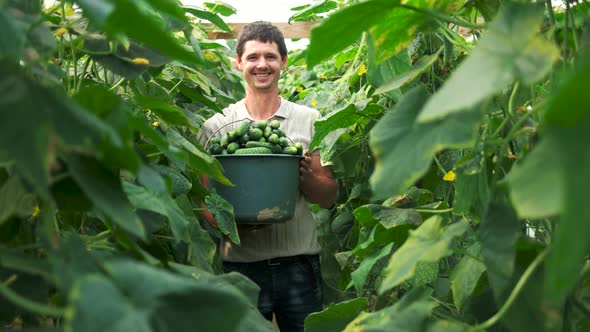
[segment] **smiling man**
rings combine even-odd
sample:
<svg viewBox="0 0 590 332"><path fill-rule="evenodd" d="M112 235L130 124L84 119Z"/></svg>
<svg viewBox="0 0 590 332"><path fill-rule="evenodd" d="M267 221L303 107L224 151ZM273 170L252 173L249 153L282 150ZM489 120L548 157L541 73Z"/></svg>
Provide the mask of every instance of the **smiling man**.
<svg viewBox="0 0 590 332"><path fill-rule="evenodd" d="M322 310L322 299L319 255L320 249L316 232L316 225L307 202L316 203L325 208L331 207L336 202L337 184L329 167L321 165L319 153L306 152L300 166L299 194L297 199L294 217L284 223L258 227L239 227L241 245L236 245L224 237L219 245L225 272L236 271L248 276L261 288L258 305L260 312L270 321L274 312L280 331L303 331L303 323L308 314ZM204 124L199 137L202 144L214 133L219 137L238 126L240 122L224 126L228 123L242 119L280 121L280 127L290 139L301 144L306 150L314 134L313 122L320 116L317 110L290 102L279 96L278 81L287 63L287 51L282 33L278 28L267 22L257 21L244 27L238 36L237 49L237 62L246 82L246 97L207 120ZM213 216L205 210L204 216L212 225L217 226Z"/></svg>

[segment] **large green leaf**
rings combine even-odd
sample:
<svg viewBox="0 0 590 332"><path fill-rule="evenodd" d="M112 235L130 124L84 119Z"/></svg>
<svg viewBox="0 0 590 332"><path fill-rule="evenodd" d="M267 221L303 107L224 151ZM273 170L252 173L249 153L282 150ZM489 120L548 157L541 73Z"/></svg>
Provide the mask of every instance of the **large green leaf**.
<svg viewBox="0 0 590 332"><path fill-rule="evenodd" d="M388 265L385 270L385 277L378 292L382 293L396 286L409 279L414 275L416 268L417 262L436 262L452 253L453 240L457 237L461 236L469 227L469 223L464 220L442 227L443 219L439 216L433 216L425 221L419 228L410 232L410 236L406 242L391 257Z"/></svg>
<svg viewBox="0 0 590 332"><path fill-rule="evenodd" d="M237 230L234 213L233 206L219 195L213 189L205 199L205 203L207 208L213 215L221 232L229 237L230 240L236 244L240 245L240 239Z"/></svg>
<svg viewBox="0 0 590 332"><path fill-rule="evenodd" d="M207 20L215 25L224 31L231 33L234 31L215 13L210 12L189 7L183 7L186 12L191 14L198 18Z"/></svg>
<svg viewBox="0 0 590 332"><path fill-rule="evenodd" d="M310 314L305 320L305 332L341 332L354 318L358 316L361 311L367 309L368 299L363 297L361 297L339 303L332 304L320 312Z"/></svg>
<svg viewBox="0 0 590 332"><path fill-rule="evenodd" d="M426 55L417 60L412 66L410 70L400 72L395 76L385 81L385 84L380 84L376 90L375 89L375 94L379 94L395 90L406 85L414 80L421 74L425 71L429 69L432 65L439 57L440 50L435 53L431 55ZM396 59L395 57L392 59Z"/></svg>
<svg viewBox="0 0 590 332"><path fill-rule="evenodd" d="M365 257L361 260L360 264L351 274L351 278L354 286L359 292L363 290L367 279L371 271L377 262L386 257L390 254L394 244L394 242L392 242L384 246L381 250L377 251L372 254Z"/></svg>
<svg viewBox="0 0 590 332"><path fill-rule="evenodd" d="M36 205L35 196L27 190L20 179L16 176L11 176L0 188L0 226L10 217L15 215L21 217L26 217L32 214Z"/></svg>
<svg viewBox="0 0 590 332"><path fill-rule="evenodd" d="M375 332L417 332L424 331L427 320L430 316L433 309L437 304L430 299L432 289L417 287L412 289L399 301L393 305L371 313L363 312L344 328L344 332L368 331Z"/></svg>
<svg viewBox="0 0 590 332"><path fill-rule="evenodd" d="M564 126L572 126L590 114L590 95L584 89L590 81L590 50L579 55L572 72L565 80L562 85L551 99L545 117L548 123Z"/></svg>
<svg viewBox="0 0 590 332"><path fill-rule="evenodd" d="M515 80L519 81L525 84L531 84L543 78L552 68L553 63L559 58L559 52L555 45L538 34L538 30L543 18L543 3L526 4L507 2L492 24L478 43L472 54L465 60L436 94L427 103L418 118L418 122L427 122L445 117L452 113L461 111L471 107L503 90Z"/></svg>
<svg viewBox="0 0 590 332"><path fill-rule="evenodd" d="M171 230L177 242L178 241L184 240L188 242L189 238L188 227L188 222L185 217L183 212L176 204L167 192L153 192L145 188L127 182L123 182L123 188L132 204L137 208L143 209L156 212L167 217L169 221Z"/></svg>
<svg viewBox="0 0 590 332"><path fill-rule="evenodd" d="M481 244L477 242L467 248L466 253L452 271L450 279L451 285L451 289L453 293L453 301L458 310L462 311L464 305L475 289L481 276L486 269L481 256Z"/></svg>
<svg viewBox="0 0 590 332"><path fill-rule="evenodd" d="M93 114L82 108L68 97L62 90L56 87L50 88L40 84L38 80L28 76L17 63L5 62L0 62L0 122L2 126L0 132L0 148L6 156L16 162L16 170L23 175L24 179L31 183L39 194L48 198L49 168L54 159L54 155L49 154L49 147L54 152L56 144L67 149L86 150L99 143L102 137L107 137L116 146L121 146L120 136L111 128Z"/></svg>
<svg viewBox="0 0 590 332"><path fill-rule="evenodd" d="M370 145L376 162L374 171L370 178L370 182L375 198L385 198L393 195L400 194L416 182L428 169L435 153L445 148L457 148L469 146L474 139L480 114L474 110L462 113L458 113L438 121L427 123L415 123L418 113L428 98L428 94L424 86L418 86L404 95L398 104L384 115L370 133Z"/></svg>
<svg viewBox="0 0 590 332"><path fill-rule="evenodd" d="M429 16L415 10L400 7L393 10L383 12L380 17L380 20L369 29L370 33L373 37L373 46L376 51L374 58L377 63L383 62L408 47L418 34L419 31L430 30L429 25L432 25ZM445 13L460 6L460 1L452 0L409 0L400 2L405 6L409 6L423 10L441 13Z"/></svg>
<svg viewBox="0 0 590 332"><path fill-rule="evenodd" d="M3 33L0 36L0 60L8 59L17 62L21 59L21 55L25 45L27 25L17 19L8 11L3 9L0 13L0 28ZM0 8L4 6L0 4Z"/></svg>
<svg viewBox="0 0 590 332"><path fill-rule="evenodd" d="M188 229L190 236L190 240L187 260L194 266L206 271L212 272L212 266L217 246L207 231L202 228L193 211L192 205L189 199L186 195L181 195L175 199L176 203L184 213L189 222Z"/></svg>
<svg viewBox="0 0 590 332"><path fill-rule="evenodd" d="M372 43L368 43L368 65L367 78L369 83L375 88L379 88L386 84L388 84L396 77L408 71L412 68L410 57L406 49L389 58L388 60L378 64L375 60L375 55L376 51ZM398 90L390 89L386 91L397 101L403 92Z"/></svg>
<svg viewBox="0 0 590 332"><path fill-rule="evenodd" d="M160 51L174 59L189 63L198 63L198 57L179 43L166 28L166 24L162 18L150 4L144 0L133 1L119 0L78 0L77 2L83 10L85 16L89 18L93 24L104 31L112 37L118 36L124 34Z"/></svg>
<svg viewBox="0 0 590 332"><path fill-rule="evenodd" d="M357 112L357 108L352 104L350 104L343 109L337 110L325 117L314 122L314 136L309 146L309 150L311 151L317 147L322 141L325 138L332 132L337 129L346 128L355 124L363 117L361 113Z"/></svg>
<svg viewBox="0 0 590 332"><path fill-rule="evenodd" d="M457 164L454 195L453 202L453 214L462 215L469 215L475 217L478 221L482 218L490 199L490 191L488 183L488 179L487 168L484 160L478 152L477 155L472 157L465 161Z"/></svg>
<svg viewBox="0 0 590 332"><path fill-rule="evenodd" d="M170 125L191 126L186 116L183 111L155 97L144 95L138 95L137 100L143 108L149 109L157 115L161 119Z"/></svg>
<svg viewBox="0 0 590 332"><path fill-rule="evenodd" d="M112 282L100 275L92 275L81 280L74 288L70 294L73 310L66 320L66 328L70 328L74 331L152 331L156 332L179 331L194 331L197 325L199 330L210 331L233 331L238 327L248 308L248 300L236 289L225 287L211 287L208 283L168 272L140 263L128 261L116 261L107 264L105 268L112 278Z"/></svg>
<svg viewBox="0 0 590 332"><path fill-rule="evenodd" d="M332 14L319 25L312 29L311 34L310 43L307 49L307 62L310 67L315 65L358 40L362 32L371 26L384 20L384 14L399 5L399 1L383 0L372 0L346 7Z"/></svg>
<svg viewBox="0 0 590 332"><path fill-rule="evenodd" d="M99 210L111 219L116 224L128 232L145 240L145 231L144 227L122 189L120 181L115 174L109 170L105 169L99 162L91 158L77 155L67 155L66 160L67 164L72 175L83 191Z"/></svg>
<svg viewBox="0 0 590 332"><path fill-rule="evenodd" d="M521 225L510 205L499 198L489 206L487 213L483 219L479 230L481 243L481 254L487 270L488 279L497 299L501 298L508 286L514 271L515 261L515 244L519 236Z"/></svg>

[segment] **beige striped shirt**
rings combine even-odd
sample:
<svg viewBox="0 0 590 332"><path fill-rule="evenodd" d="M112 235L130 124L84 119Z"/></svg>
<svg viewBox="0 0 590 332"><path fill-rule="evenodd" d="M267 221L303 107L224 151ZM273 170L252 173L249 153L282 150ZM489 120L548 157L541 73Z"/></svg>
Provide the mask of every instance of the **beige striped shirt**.
<svg viewBox="0 0 590 332"><path fill-rule="evenodd" d="M250 262L277 257L290 256L304 254L316 254L320 252L320 246L317 238L315 221L311 213L308 203L299 192L293 218L283 223L275 224L246 231L239 230L241 245L236 245L224 237L220 244L220 251L222 260L236 262ZM317 110L281 99L281 103L277 112L268 121L277 119L281 124L280 128L295 142L301 143L305 151L309 145L314 133L313 123L321 116ZM217 138L239 126L240 122L222 127L229 122L244 119L252 119L246 107L244 99L223 109L223 114L219 113L214 115L205 122L199 135L199 140L203 146L214 132Z"/></svg>

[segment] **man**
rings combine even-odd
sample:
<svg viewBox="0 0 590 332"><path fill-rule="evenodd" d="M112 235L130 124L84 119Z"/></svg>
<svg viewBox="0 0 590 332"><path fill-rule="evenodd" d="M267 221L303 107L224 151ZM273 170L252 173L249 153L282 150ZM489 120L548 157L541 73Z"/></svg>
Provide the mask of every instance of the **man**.
<svg viewBox="0 0 590 332"><path fill-rule="evenodd" d="M225 272L235 271L244 274L258 284L261 289L258 305L260 312L270 321L274 312L280 331L303 331L304 319L308 314L322 310L322 300L319 258L320 246L317 239L315 223L307 202L316 203L325 208L331 207L336 202L337 184L329 167L321 165L319 154L306 152L300 166L299 194L296 205L294 218L283 223L259 227L239 227L241 246L223 238L219 246ZM238 36L237 49L237 66L242 71L246 84L246 98L222 110L224 114L216 114L205 122L200 134L201 143L225 124L239 119L264 120L279 120L281 129L295 142L300 142L306 150L313 136L313 123L320 115L318 111L286 100L279 96L278 83L281 72L287 65L287 51L282 33L278 28L267 22L257 21L244 27ZM216 135L221 136L239 124L225 126ZM207 210L204 217L213 225L217 226L213 217Z"/></svg>

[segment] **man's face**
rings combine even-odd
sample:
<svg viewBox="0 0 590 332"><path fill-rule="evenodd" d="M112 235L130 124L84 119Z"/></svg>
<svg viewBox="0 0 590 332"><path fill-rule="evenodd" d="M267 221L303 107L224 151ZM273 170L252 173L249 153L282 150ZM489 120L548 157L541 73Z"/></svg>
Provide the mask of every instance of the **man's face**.
<svg viewBox="0 0 590 332"><path fill-rule="evenodd" d="M244 45L244 51L241 58L237 59L239 67L242 71L247 84L251 88L258 90L270 90L278 87L278 81L280 76L281 70L285 68L287 58L281 59L277 44L273 42L263 42L255 40L249 40Z"/></svg>

